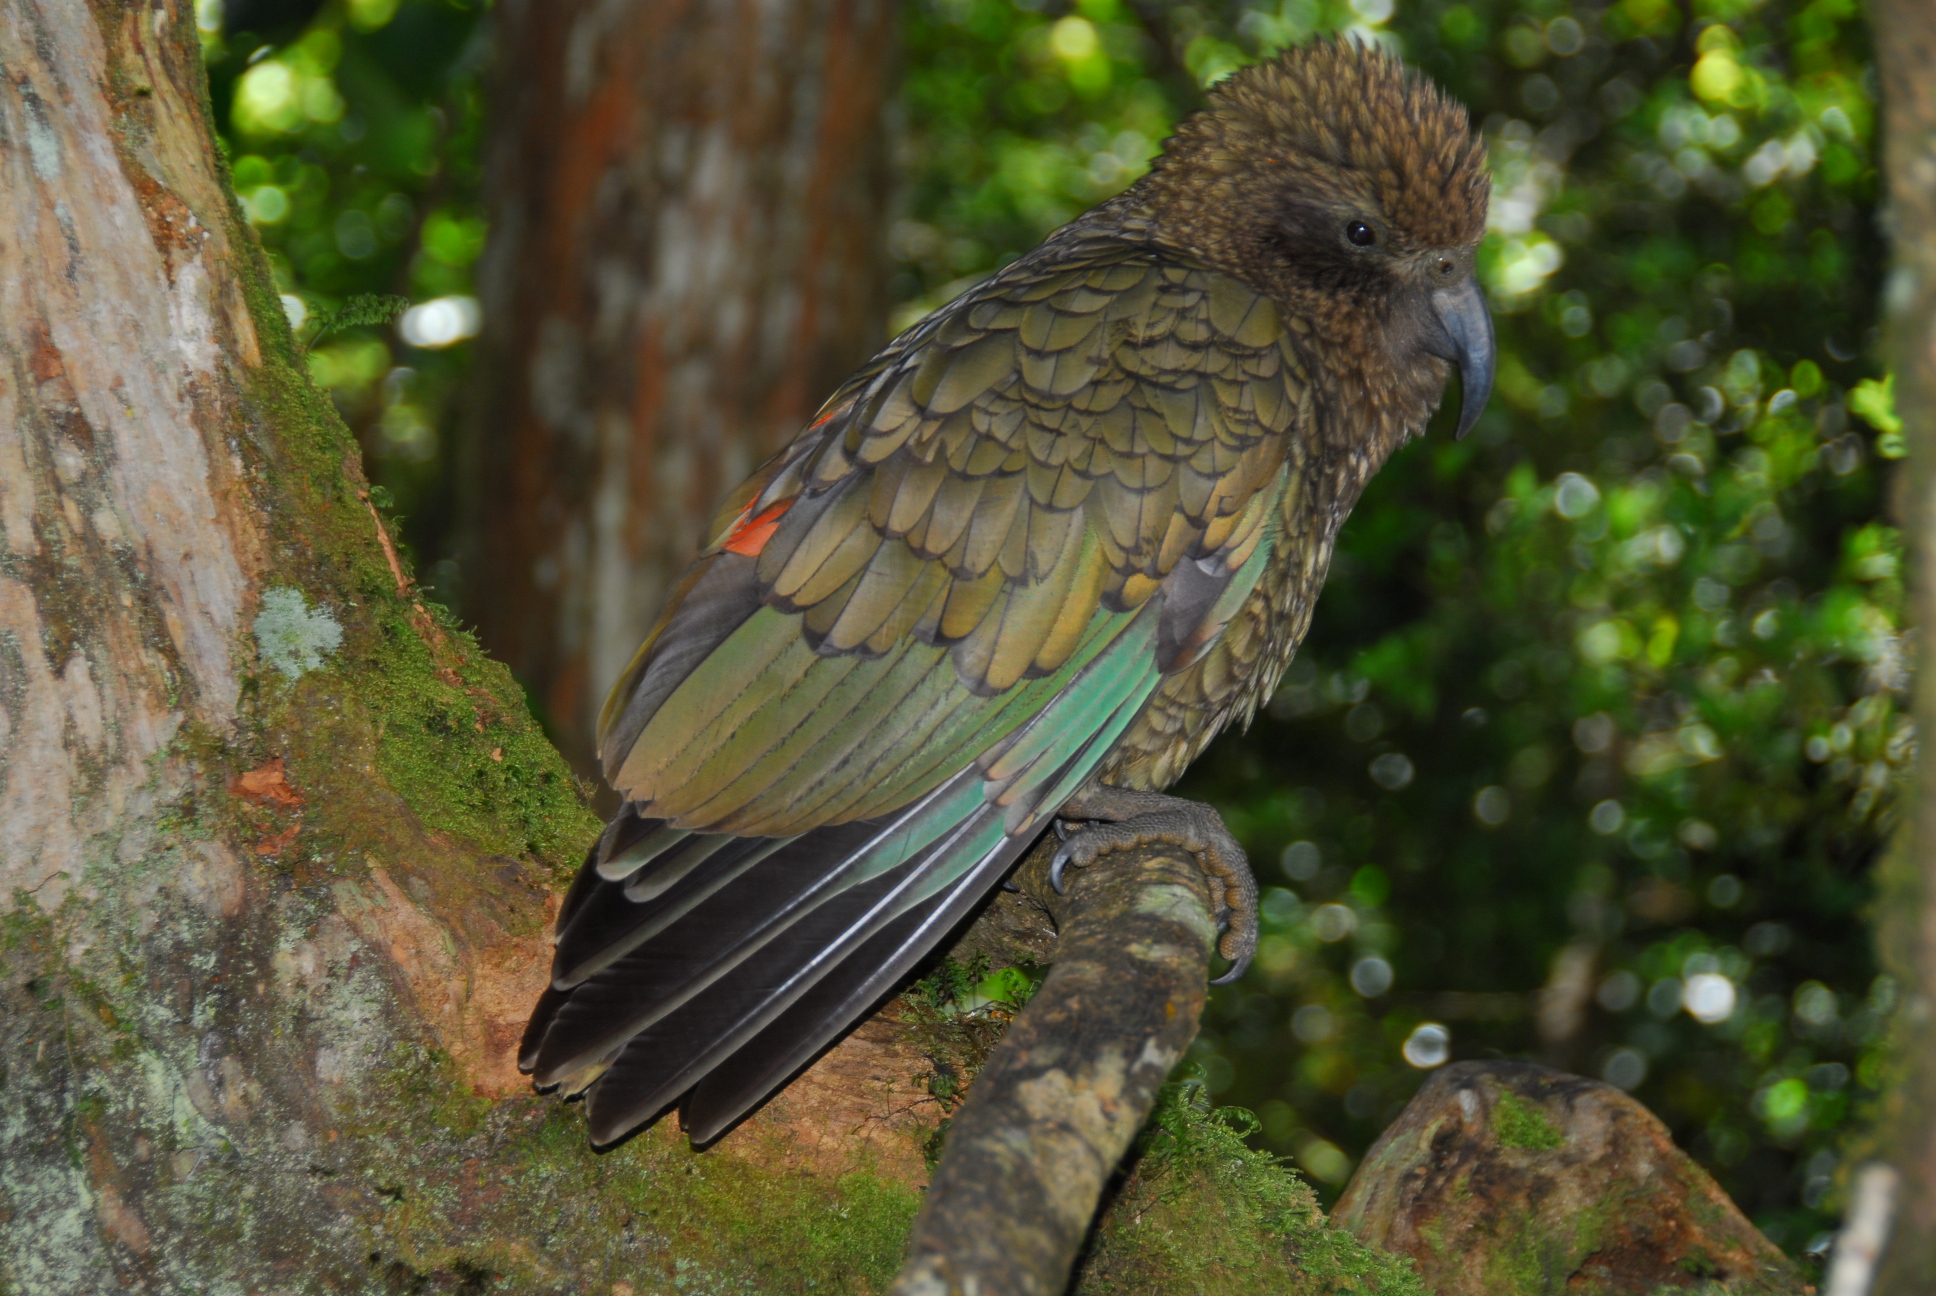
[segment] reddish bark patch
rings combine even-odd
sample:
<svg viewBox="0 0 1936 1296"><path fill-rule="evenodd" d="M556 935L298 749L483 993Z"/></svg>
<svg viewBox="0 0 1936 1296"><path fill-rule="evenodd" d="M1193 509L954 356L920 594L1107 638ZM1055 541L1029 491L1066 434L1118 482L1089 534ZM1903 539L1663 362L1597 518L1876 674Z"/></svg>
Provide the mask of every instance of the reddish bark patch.
<svg viewBox="0 0 1936 1296"><path fill-rule="evenodd" d="M278 756L262 766L239 775L228 784L231 794L262 803L284 808L296 808L306 804L306 800L286 779L286 761Z"/></svg>
<svg viewBox="0 0 1936 1296"><path fill-rule="evenodd" d="M808 1171L828 1178L865 1168L881 1178L925 1188L929 1175L924 1149L945 1116L943 1105L928 1092L934 1065L920 1046L913 1027L885 1014L872 1016L717 1145L722 1152L769 1167Z"/></svg>
<svg viewBox="0 0 1936 1296"><path fill-rule="evenodd" d="M438 918L417 898L386 869L372 865L369 888L338 886L345 916L363 939L386 954L427 1024L478 1095L491 1098L529 1092L530 1082L516 1070L516 1047L530 1009L548 980L550 946L544 928L522 936L497 930L488 944L473 944Z"/></svg>
<svg viewBox="0 0 1936 1296"><path fill-rule="evenodd" d="M1434 1075L1371 1149L1332 1214L1333 1223L1372 1245L1413 1257L1428 1288L1442 1296L1515 1296L1563 1292L1570 1296L1646 1296L1667 1289L1782 1294L1812 1292L1786 1258L1752 1225L1706 1172L1676 1147L1662 1123L1633 1098L1609 1085L1530 1064L1468 1062L1447 1066Z"/></svg>
<svg viewBox="0 0 1936 1296"><path fill-rule="evenodd" d="M280 832L263 838L257 842L253 848L253 853L261 857L271 857L280 855L293 844L300 831L300 824L291 825Z"/></svg>

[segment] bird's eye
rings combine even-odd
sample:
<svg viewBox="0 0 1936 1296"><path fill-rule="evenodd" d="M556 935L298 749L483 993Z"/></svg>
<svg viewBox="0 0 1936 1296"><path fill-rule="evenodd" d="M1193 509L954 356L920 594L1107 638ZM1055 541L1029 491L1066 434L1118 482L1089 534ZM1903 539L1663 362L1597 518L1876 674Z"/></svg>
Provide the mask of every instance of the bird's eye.
<svg viewBox="0 0 1936 1296"><path fill-rule="evenodd" d="M1348 224L1345 231L1346 237L1352 244L1363 247L1370 246L1376 242L1376 235L1369 225L1361 221L1355 221Z"/></svg>
<svg viewBox="0 0 1936 1296"><path fill-rule="evenodd" d="M1442 276L1449 276L1454 268L1452 260L1446 257L1439 257L1434 265L1438 274Z"/></svg>

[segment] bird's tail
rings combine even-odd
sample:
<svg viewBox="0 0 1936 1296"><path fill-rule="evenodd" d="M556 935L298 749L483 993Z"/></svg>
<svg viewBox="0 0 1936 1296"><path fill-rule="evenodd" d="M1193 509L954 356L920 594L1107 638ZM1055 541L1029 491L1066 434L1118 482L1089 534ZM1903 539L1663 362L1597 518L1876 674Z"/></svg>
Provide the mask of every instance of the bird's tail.
<svg viewBox="0 0 1936 1296"><path fill-rule="evenodd" d="M1005 807L985 800L981 773L972 767L911 805L882 819L821 827L792 838L746 838L685 832L626 812L614 821L582 867L560 911L552 984L535 1008L518 1059L540 1087L588 1091L591 1137L609 1144L688 1095L685 1125L695 1143L713 1140L772 1092L899 983L970 911L1041 831L1038 823L1021 835L1004 830Z"/></svg>

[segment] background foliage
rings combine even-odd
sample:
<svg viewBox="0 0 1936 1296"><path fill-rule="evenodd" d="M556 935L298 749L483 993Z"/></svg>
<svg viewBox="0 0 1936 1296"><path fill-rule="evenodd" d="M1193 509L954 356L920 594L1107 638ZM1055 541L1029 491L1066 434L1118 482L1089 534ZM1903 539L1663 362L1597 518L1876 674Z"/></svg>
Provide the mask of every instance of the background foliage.
<svg viewBox="0 0 1936 1296"><path fill-rule="evenodd" d="M1531 0L1282 0L1275 8L1088 0L907 0L907 198L893 235L898 326L919 317L1135 177L1206 83L1283 46L1339 29L1389 43L1468 102L1490 141L1497 188L1481 267L1500 325L1499 393L1473 437L1454 444L1442 426L1387 467L1347 526L1312 636L1283 689L1247 736L1223 740L1181 789L1221 805L1268 886L1258 967L1214 1000L1198 1058L1212 1094L1258 1113L1257 1140L1334 1189L1429 1067L1453 1056L1535 1056L1636 1090L1780 1245L1801 1251L1833 1221L1836 1149L1877 1076L1873 1042L1893 991L1876 976L1863 925L1869 864L1890 823L1892 785L1908 756L1898 539L1884 517L1896 428L1871 355L1883 249L1874 223L1874 75L1854 0L1625 0L1609 5ZM203 7L213 87L239 188L297 315L314 322L361 293L402 295L416 304L396 328L353 323L312 341L311 364L358 432L433 586L456 589L444 543L477 253L482 6L460 0L233 1Z"/></svg>

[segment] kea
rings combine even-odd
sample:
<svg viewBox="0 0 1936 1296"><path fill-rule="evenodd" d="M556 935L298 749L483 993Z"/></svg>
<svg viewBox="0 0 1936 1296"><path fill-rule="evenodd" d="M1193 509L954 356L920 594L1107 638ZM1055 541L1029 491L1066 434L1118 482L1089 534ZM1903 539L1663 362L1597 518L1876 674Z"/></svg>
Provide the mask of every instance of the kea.
<svg viewBox="0 0 1936 1296"><path fill-rule="evenodd" d="M1380 50L1340 40L1298 48L1221 81L1138 181L897 337L835 392L805 429L732 495L599 720L602 769L625 800L568 890L557 920L552 982L535 1007L518 1060L539 1086L587 1095L591 1139L607 1145L679 1103L694 1143L716 1139L892 992L1052 828L1061 832L1052 877L1129 848L1163 843L1191 854L1209 876L1231 980L1256 946L1256 887L1240 848L1213 809L1163 793L1217 734L1268 699L1306 631L1341 524L1372 474L1433 416L1453 366L1461 373L1460 437L1482 412L1492 384L1494 334L1473 266L1490 193L1484 147L1461 106Z"/></svg>

